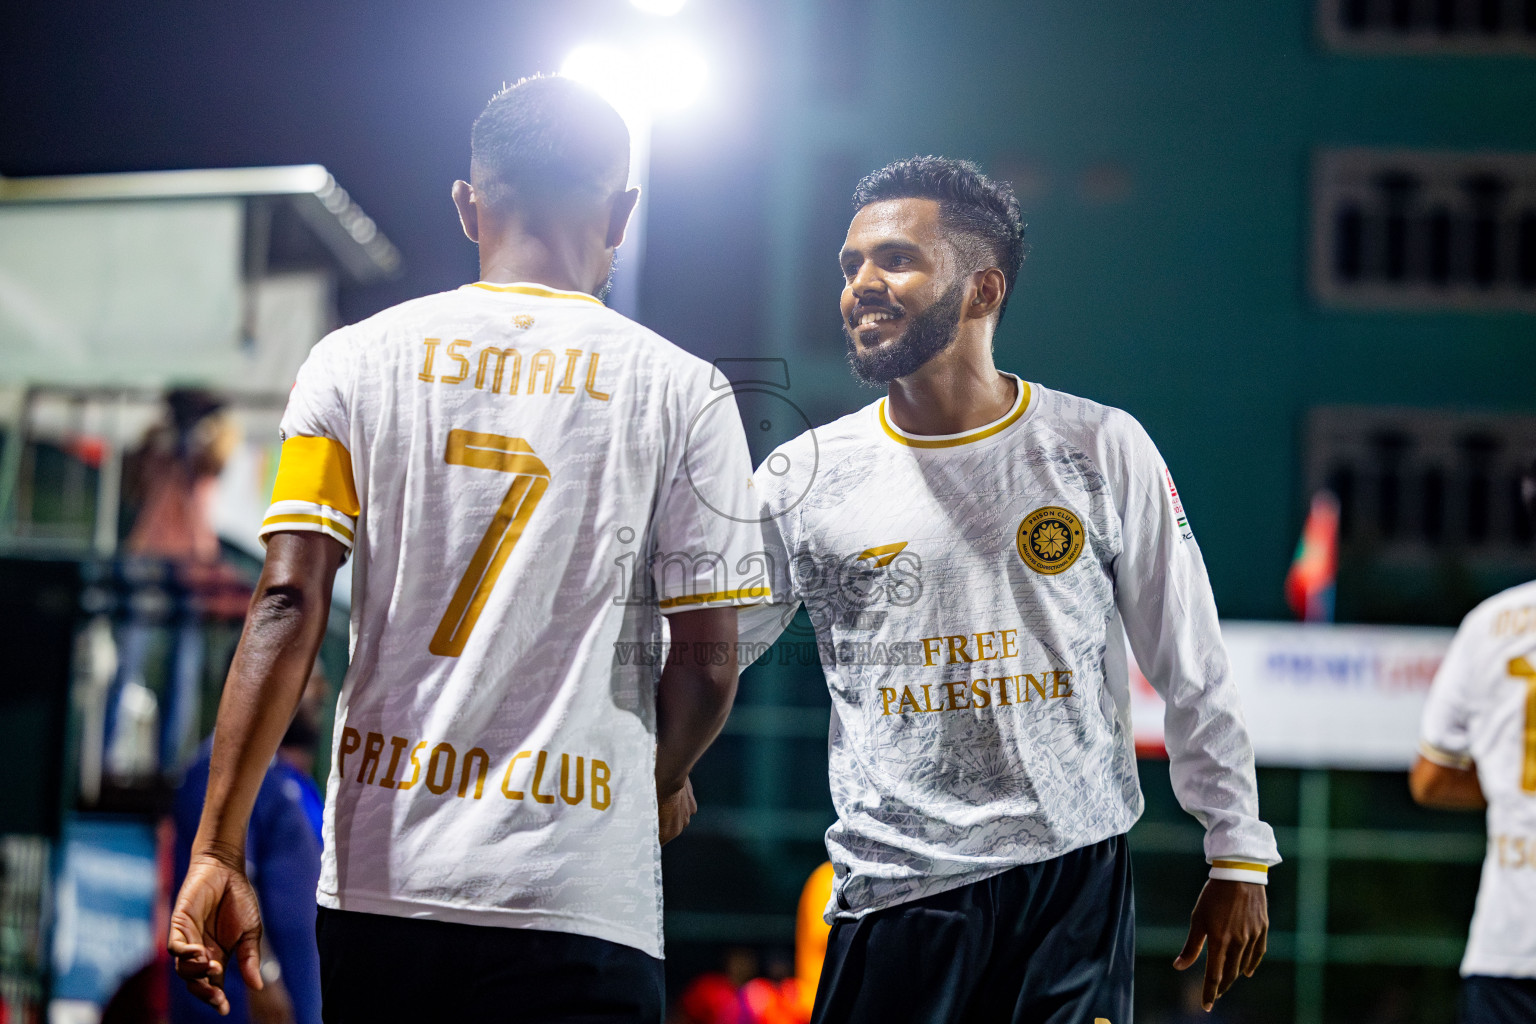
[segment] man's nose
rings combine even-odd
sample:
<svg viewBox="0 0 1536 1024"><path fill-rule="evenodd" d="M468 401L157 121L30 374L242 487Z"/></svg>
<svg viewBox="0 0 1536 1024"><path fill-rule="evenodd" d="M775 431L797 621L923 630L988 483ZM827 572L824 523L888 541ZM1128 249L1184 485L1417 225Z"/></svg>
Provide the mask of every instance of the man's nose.
<svg viewBox="0 0 1536 1024"><path fill-rule="evenodd" d="M857 298L867 295L884 295L888 289L874 261L866 261L859 265L858 270L849 283L850 292Z"/></svg>

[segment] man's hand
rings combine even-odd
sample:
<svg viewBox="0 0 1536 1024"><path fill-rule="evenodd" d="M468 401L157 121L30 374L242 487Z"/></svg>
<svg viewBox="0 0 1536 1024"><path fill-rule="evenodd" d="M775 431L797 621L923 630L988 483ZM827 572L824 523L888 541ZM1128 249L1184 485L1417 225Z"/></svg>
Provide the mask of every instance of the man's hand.
<svg viewBox="0 0 1536 1024"><path fill-rule="evenodd" d="M305 689L324 633L335 575L346 549L334 538L314 532L279 532L269 537L266 558L220 702L204 804L189 870L173 910L167 947L191 993L227 1015L229 1006L222 987L232 956L249 989L261 990L259 904L243 870L247 826L261 783Z"/></svg>
<svg viewBox="0 0 1536 1024"><path fill-rule="evenodd" d="M713 608L676 613L668 617L671 647L657 687L657 741L654 777L658 799L660 843L666 844L684 829L697 808L688 774L723 727L731 708L737 685L737 609Z"/></svg>
<svg viewBox="0 0 1536 1024"><path fill-rule="evenodd" d="M226 858L210 853L194 854L171 916L168 950L174 960L176 972L185 982L190 993L227 1015L230 1007L222 987L229 960L236 959L239 972L249 989L260 990L263 986L260 970L260 946L261 926L258 901L238 858Z"/></svg>
<svg viewBox="0 0 1536 1024"><path fill-rule="evenodd" d="M1258 884L1212 879L1207 881L1192 913L1188 939L1173 966L1184 971L1195 963L1203 947L1209 942L1202 999L1203 1008L1210 1012L1216 1000L1228 990L1239 974L1251 977L1262 959L1267 947L1268 924L1266 886Z"/></svg>
<svg viewBox="0 0 1536 1024"><path fill-rule="evenodd" d="M684 786L669 797L658 794L659 812L659 833L660 843L664 845L679 835L688 824L697 808L691 785L691 779L685 779Z"/></svg>

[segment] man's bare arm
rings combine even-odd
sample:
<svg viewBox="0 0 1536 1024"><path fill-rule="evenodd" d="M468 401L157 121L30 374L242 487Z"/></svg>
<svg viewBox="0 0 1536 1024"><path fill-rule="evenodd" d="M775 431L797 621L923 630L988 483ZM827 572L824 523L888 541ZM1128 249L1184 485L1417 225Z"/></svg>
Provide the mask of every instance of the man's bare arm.
<svg viewBox="0 0 1536 1024"><path fill-rule="evenodd" d="M737 687L737 611L732 607L675 613L669 617L671 649L659 682L657 698L658 730L655 778L661 814L661 841L666 843L683 829L695 808L688 777L692 767L717 736L729 714Z"/></svg>
<svg viewBox="0 0 1536 1024"><path fill-rule="evenodd" d="M345 550L339 542L320 533L276 533L269 538L266 558L222 697L215 729L208 787L199 829L193 843L188 874L173 909L168 947L190 991L227 1014L229 1006L221 988L228 958L235 957L248 986L260 990L260 920L255 896L243 872L248 821L263 778L298 705L323 637L330 606L331 587Z"/></svg>
<svg viewBox="0 0 1536 1024"><path fill-rule="evenodd" d="M1488 805L1479 785L1475 764L1464 769L1445 766L1418 756L1409 774L1410 793L1415 801L1424 807L1452 810L1482 810Z"/></svg>

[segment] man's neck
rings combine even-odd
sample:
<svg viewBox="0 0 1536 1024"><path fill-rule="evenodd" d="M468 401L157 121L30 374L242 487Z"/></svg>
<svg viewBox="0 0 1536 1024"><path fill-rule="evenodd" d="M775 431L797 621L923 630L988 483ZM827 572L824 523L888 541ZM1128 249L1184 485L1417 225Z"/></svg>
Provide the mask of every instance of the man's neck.
<svg viewBox="0 0 1536 1024"><path fill-rule="evenodd" d="M555 289L592 294L594 273L589 245L572 238L544 238L525 232L508 230L489 238L482 238L480 249L480 281L503 284L518 282L536 283Z"/></svg>
<svg viewBox="0 0 1536 1024"><path fill-rule="evenodd" d="M989 338L984 345L971 344L962 348L963 339L937 356L912 375L892 381L889 386L888 413L895 425L908 433L918 435L946 435L964 433L1000 419L1008 413L1018 396L1018 385L1015 379L998 371L992 361Z"/></svg>

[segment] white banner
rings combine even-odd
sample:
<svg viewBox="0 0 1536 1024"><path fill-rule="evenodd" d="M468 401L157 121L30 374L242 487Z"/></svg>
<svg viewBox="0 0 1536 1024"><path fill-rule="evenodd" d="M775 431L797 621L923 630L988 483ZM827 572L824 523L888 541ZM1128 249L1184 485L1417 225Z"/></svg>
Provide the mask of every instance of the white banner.
<svg viewBox="0 0 1536 1024"><path fill-rule="evenodd" d="M259 387L240 376L249 361L242 347L243 203L234 197L173 200L20 204L0 206L0 353L0 379L6 382L157 387L168 383L226 383L248 390Z"/></svg>
<svg viewBox="0 0 1536 1024"><path fill-rule="evenodd" d="M1431 682L1454 633L1452 629L1226 621L1221 626L1258 764L1268 766L1407 769L1414 757L1422 708ZM1131 657L1132 710L1137 751L1144 756L1163 756L1163 705Z"/></svg>

